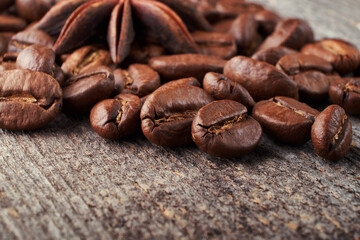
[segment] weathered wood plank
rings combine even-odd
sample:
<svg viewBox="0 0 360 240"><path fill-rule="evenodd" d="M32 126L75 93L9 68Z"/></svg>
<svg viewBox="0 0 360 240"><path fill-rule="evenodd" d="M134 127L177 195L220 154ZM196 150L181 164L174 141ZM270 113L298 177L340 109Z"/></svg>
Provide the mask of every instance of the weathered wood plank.
<svg viewBox="0 0 360 240"><path fill-rule="evenodd" d="M355 239L360 237L360 119L352 116L354 135L352 149L344 159L336 163L330 163L316 156L309 141L305 146L295 147L277 143L265 135L256 151L240 159L224 160L211 157L192 146L170 149L153 146L142 136L122 141L107 141L100 138L92 131L87 118L72 119L62 115L44 129L28 132L13 132L0 130L0 239L69 239L154 238L158 239L185 238L199 239L218 238L228 239L249 238L270 239L314 238ZM342 37L360 46L359 17L358 12L360 5L357 0L331 1L319 0L315 2L310 0L294 1L258 0L283 15L302 17L310 22L319 37Z"/></svg>

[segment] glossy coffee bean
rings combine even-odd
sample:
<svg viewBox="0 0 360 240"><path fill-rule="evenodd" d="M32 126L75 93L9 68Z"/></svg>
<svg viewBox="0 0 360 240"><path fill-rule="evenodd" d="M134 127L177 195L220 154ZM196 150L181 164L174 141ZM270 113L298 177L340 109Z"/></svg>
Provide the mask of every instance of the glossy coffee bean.
<svg viewBox="0 0 360 240"><path fill-rule="evenodd" d="M62 0L16 0L16 5L17 13L23 18L31 22L34 21L39 20L52 6L56 4L56 2L60 2Z"/></svg>
<svg viewBox="0 0 360 240"><path fill-rule="evenodd" d="M126 60L131 63L138 63L147 64L150 58L159 56L166 55L166 53L165 48L160 45L156 43L139 41L135 41L132 45L130 51L130 52Z"/></svg>
<svg viewBox="0 0 360 240"><path fill-rule="evenodd" d="M238 83L226 77L224 74L210 72L205 75L203 82L203 86L204 90L210 94L214 99L219 100L227 99L236 101L244 105L248 109L252 109L255 103L255 102L247 90Z"/></svg>
<svg viewBox="0 0 360 240"><path fill-rule="evenodd" d="M330 98L332 102L339 105L344 108L346 112L352 114L356 115L360 115L360 78L338 78L332 82L330 86L329 91Z"/></svg>
<svg viewBox="0 0 360 240"><path fill-rule="evenodd" d="M315 109L314 109L309 106L294 99L286 97L277 97L262 101L255 104L252 115L270 135L283 142L293 144L302 144L306 142L310 139L311 128L315 118L320 113Z"/></svg>
<svg viewBox="0 0 360 240"><path fill-rule="evenodd" d="M315 43L306 45L302 48L301 52L305 54L309 54L317 56L331 63L336 71L342 74L350 73L358 67L360 63L360 55L359 51L355 46L350 43L343 40L337 39L325 39Z"/></svg>
<svg viewBox="0 0 360 240"><path fill-rule="evenodd" d="M12 130L29 130L39 128L44 126L54 119L58 115L61 110L62 102L62 92L58 82L49 75L44 73L27 70L17 69L19 70L11 70L0 73L0 128Z"/></svg>
<svg viewBox="0 0 360 240"><path fill-rule="evenodd" d="M237 54L237 47L234 38L230 35L225 33L209 32L204 32L198 31L191 34L194 40L199 47L200 53L205 55L216 56L223 59L229 59Z"/></svg>
<svg viewBox="0 0 360 240"><path fill-rule="evenodd" d="M224 75L230 79L239 83L248 90L252 97L257 101L270 98L278 95L286 96L298 99L298 89L295 83L285 74L268 63L257 61L253 59L242 56L238 56L233 58L227 62L224 68Z"/></svg>
<svg viewBox="0 0 360 240"><path fill-rule="evenodd" d="M108 67L104 66L101 66L91 69L84 73L80 75L75 76L67 80L67 86L63 88L63 93L64 111L71 113L85 113L91 110L92 107L98 102L109 97L113 91L114 87L114 80L113 75Z"/></svg>
<svg viewBox="0 0 360 240"><path fill-rule="evenodd" d="M102 137L108 139L117 139L133 135L140 130L140 111L142 105L140 99L136 96L132 94L119 94L113 99L106 99L101 101L95 105L92 109L90 113L90 122L93 129Z"/></svg>
<svg viewBox="0 0 360 240"><path fill-rule="evenodd" d="M3 31L17 32L22 30L25 29L25 28L27 24L25 23L27 22L22 19L14 16L6 15L0 15L0 32Z"/></svg>
<svg viewBox="0 0 360 240"><path fill-rule="evenodd" d="M142 130L147 139L154 144L166 147L182 146L191 142L191 125L196 112L203 106L213 101L212 97L200 88L192 86L178 86L166 88L160 91L156 91L147 98L141 110L141 124Z"/></svg>
<svg viewBox="0 0 360 240"><path fill-rule="evenodd" d="M280 59L284 56L290 54L296 53L296 51L292 49L282 46L278 46L280 47L276 47L264 49L259 51L254 54L251 58L256 60L259 61L267 62L268 63L275 66Z"/></svg>
<svg viewBox="0 0 360 240"><path fill-rule="evenodd" d="M213 23L212 27L214 32L223 33L228 33L235 19L236 18L224 18L226 19L221 19Z"/></svg>
<svg viewBox="0 0 360 240"><path fill-rule="evenodd" d="M112 63L111 57L109 51L99 48L93 45L90 45L79 48L72 53L66 58L61 67L64 73L68 76L75 76L82 73L87 71L88 69L100 66L110 66Z"/></svg>
<svg viewBox="0 0 360 240"><path fill-rule="evenodd" d="M292 18L287 18L289 19L284 19L279 22L276 26L275 31L271 35L267 37L263 43L259 46L258 51L273 47L283 46L291 48L297 50L306 44L314 41L314 35L312 30L308 23L300 19Z"/></svg>
<svg viewBox="0 0 360 240"><path fill-rule="evenodd" d="M147 65L143 64L131 64L127 70L119 69L114 70L113 74L114 74L115 85L114 89L115 93L130 93L142 97L152 92L157 89L160 85L160 77L157 72Z"/></svg>
<svg viewBox="0 0 360 240"><path fill-rule="evenodd" d="M54 41L54 39L44 32L40 30L34 29L29 29L24 31L16 33L13 37L12 37L9 43L9 47L8 51L11 52L19 52L31 45L37 44L39 45L46 46L52 48Z"/></svg>
<svg viewBox="0 0 360 240"><path fill-rule="evenodd" d="M317 116L315 121L312 127L311 134L312 140L316 153L320 156L326 159L334 161L342 159L346 154L349 150L351 145L352 139L352 129L351 122L344 110L344 109L337 105L330 105L322 112Z"/></svg>
<svg viewBox="0 0 360 240"><path fill-rule="evenodd" d="M230 100L220 100L208 104L200 109L194 118L192 125L192 137L197 146L203 151L214 156L231 158L234 157L239 157L254 150L261 140L262 133L262 129L259 123L251 117L247 115L247 110L245 106L237 102Z"/></svg>
<svg viewBox="0 0 360 240"><path fill-rule="evenodd" d="M55 55L54 51L50 48L45 46L37 45L31 45L20 52L17 58L16 62L18 67L24 69L30 69L28 70L43 72L49 74L53 71L53 69L55 62Z"/></svg>
<svg viewBox="0 0 360 240"><path fill-rule="evenodd" d="M238 48L238 52L242 55L248 56L254 53L255 50L261 41L261 37L258 33L258 24L253 15L249 13L245 14L242 14L237 17L232 24L230 28L228 33L235 38Z"/></svg>
<svg viewBox="0 0 360 240"><path fill-rule="evenodd" d="M254 17L257 23L258 23L259 29L258 31L260 32L262 36L267 36L274 32L277 23L281 21L281 17L280 17L274 12L265 9L254 13Z"/></svg>
<svg viewBox="0 0 360 240"><path fill-rule="evenodd" d="M168 81L183 78L190 77L194 77L198 79L203 79L204 75L208 72L222 72L226 61L220 58L214 56L210 56L198 54L178 54L180 55L175 55L155 57L149 60L149 65L160 74L162 80Z"/></svg>

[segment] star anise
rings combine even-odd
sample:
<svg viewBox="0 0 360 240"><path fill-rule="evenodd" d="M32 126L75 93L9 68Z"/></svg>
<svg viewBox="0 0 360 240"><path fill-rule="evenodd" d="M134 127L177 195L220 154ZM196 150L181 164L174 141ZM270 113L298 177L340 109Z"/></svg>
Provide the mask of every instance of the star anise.
<svg viewBox="0 0 360 240"><path fill-rule="evenodd" d="M99 29L103 29L107 25L107 39L112 58L114 62L119 63L129 54L130 48L135 36L135 31L144 29L147 34L156 38L161 45L170 52L175 53L194 53L198 52L198 48L191 36L186 26L179 15L186 19L189 27L195 29L208 30L212 29L209 24L202 15L201 15L184 0L90 0L70 0L63 1L53 7L49 11L40 21L36 27L52 35L59 35L53 49L58 54L66 53L81 46L94 35L99 34ZM137 29L138 25L133 22L141 22L141 29Z"/></svg>

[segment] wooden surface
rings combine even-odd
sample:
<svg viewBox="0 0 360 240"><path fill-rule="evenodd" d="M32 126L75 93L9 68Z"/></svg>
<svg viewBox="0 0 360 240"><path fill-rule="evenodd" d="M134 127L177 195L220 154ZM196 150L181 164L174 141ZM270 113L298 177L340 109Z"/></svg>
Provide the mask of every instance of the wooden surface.
<svg viewBox="0 0 360 240"><path fill-rule="evenodd" d="M211 157L191 146L181 148L167 149L150 145L142 135L125 141L107 141L100 138L92 131L87 118L73 119L62 115L44 129L28 132L13 132L0 130L0 239L109 239L113 238L128 239L281 239L360 239L360 117L352 117L353 129L353 145L347 156L337 163L331 163L315 155L311 142L299 147L287 146L273 141L265 135L256 151L244 157L234 160L224 160ZM268 6L282 15L302 17L310 22L318 37L342 37L360 46L360 4L358 0L335 1L321 0L261 0Z"/></svg>

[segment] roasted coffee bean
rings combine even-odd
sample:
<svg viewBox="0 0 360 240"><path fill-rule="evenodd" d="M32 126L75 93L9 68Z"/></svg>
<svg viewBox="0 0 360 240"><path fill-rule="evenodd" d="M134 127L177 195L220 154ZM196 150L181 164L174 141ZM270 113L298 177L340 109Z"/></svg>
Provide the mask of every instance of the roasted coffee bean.
<svg viewBox="0 0 360 240"><path fill-rule="evenodd" d="M271 11L265 9L254 13L254 17L256 21L258 24L258 30L261 35L265 37L269 35L274 32L277 23L281 21L281 17L280 17L275 13Z"/></svg>
<svg viewBox="0 0 360 240"><path fill-rule="evenodd" d="M261 10L263 10L263 6L259 4L255 3L242 1L236 0L220 0L216 2L216 7L215 5L216 10L220 13L225 17L243 15L241 14L248 13L255 13Z"/></svg>
<svg viewBox="0 0 360 240"><path fill-rule="evenodd" d="M308 23L300 19L288 18L289 19L284 19L278 23L274 32L270 36L266 38L264 42L259 46L258 51L273 47L282 46L288 47L297 50L306 44L314 41L314 37L313 32L311 28Z"/></svg>
<svg viewBox="0 0 360 240"><path fill-rule="evenodd" d="M69 113L85 113L91 110L92 107L98 102L109 97L113 91L114 87L114 80L113 75L108 67L104 66L101 66L91 69L84 73L80 75L75 76L67 80L67 86L63 88L63 92L64 110Z"/></svg>
<svg viewBox="0 0 360 240"><path fill-rule="evenodd" d="M302 73L290 77L297 85L299 89L299 100L309 103L317 103L328 100L328 94L330 81L328 76L318 71L309 71Z"/></svg>
<svg viewBox="0 0 360 240"><path fill-rule="evenodd" d="M262 133L262 129L259 123L251 117L247 115L247 110L245 106L237 102L230 100L220 100L208 104L200 109L194 118L192 125L192 137L197 146L203 151L213 156L230 158L235 157L239 157L254 150L261 140Z"/></svg>
<svg viewBox="0 0 360 240"><path fill-rule="evenodd" d="M136 96L132 94L119 94L113 99L106 99L101 101L94 106L91 111L90 116L90 122L93 129L102 137L108 139L117 139L133 135L134 134L141 129L140 126L140 111L142 105L140 99Z"/></svg>
<svg viewBox="0 0 360 240"><path fill-rule="evenodd" d="M142 130L147 139L154 144L166 147L182 146L191 142L191 123L197 111L203 106L209 103L214 99L202 89L194 86L178 86L166 88L160 91L156 91L147 98L141 110L141 122Z"/></svg>
<svg viewBox="0 0 360 240"><path fill-rule="evenodd" d="M17 65L16 62L17 58L17 54L5 53L0 60L0 72L2 72L8 70L12 70L17 69Z"/></svg>
<svg viewBox="0 0 360 240"><path fill-rule="evenodd" d="M261 101L255 104L252 115L270 135L283 142L293 144L302 144L306 142L310 139L311 128L314 121L319 112L309 106L294 99L286 97L275 97L268 100Z"/></svg>
<svg viewBox="0 0 360 240"><path fill-rule="evenodd" d="M322 112L317 116L315 121L312 127L311 134L312 140L316 153L320 156L326 159L334 161L342 159L346 154L350 148L352 140L352 129L351 122L344 110L344 109L337 105L330 105Z"/></svg>
<svg viewBox="0 0 360 240"><path fill-rule="evenodd" d="M337 39L325 39L312 44L308 44L302 48L301 52L305 54L309 54L317 56L331 63L336 71L342 74L347 74L353 71L359 66L360 62L360 55L359 51L355 46L350 43L343 40Z"/></svg>
<svg viewBox="0 0 360 240"><path fill-rule="evenodd" d="M324 60L323 59L313 55L307 55L299 53L296 53L292 54L286 55L281 58L276 65L277 69L281 70L287 74L288 76L292 76L298 74L302 72L311 71L319 71L325 74L329 74L333 71L333 67L332 66L328 61Z"/></svg>
<svg viewBox="0 0 360 240"><path fill-rule="evenodd" d="M66 85L66 80L67 78L61 68L55 63L53 66L52 70L50 74L52 76L57 80L61 87L65 87Z"/></svg>
<svg viewBox="0 0 360 240"><path fill-rule="evenodd" d="M88 69L100 66L111 66L112 62L111 57L109 51L105 50L93 45L88 45L90 46L85 46L80 48L76 50L66 58L61 67L64 73L68 76L75 76L82 73L87 71Z"/></svg>
<svg viewBox="0 0 360 240"><path fill-rule="evenodd" d="M126 62L147 64L150 58L159 56L166 55L166 53L165 48L160 45L156 43L135 41L132 45L130 51L130 52L126 60Z"/></svg>
<svg viewBox="0 0 360 240"><path fill-rule="evenodd" d="M235 38L237 44L238 50L240 54L248 56L254 53L255 50L260 43L261 39L260 35L259 35L257 30L258 28L258 24L255 20L254 16L251 14L240 14L234 21L228 33Z"/></svg>
<svg viewBox="0 0 360 240"><path fill-rule="evenodd" d="M25 29L26 25L27 25L25 21L23 19L16 17L8 15L0 15L0 31L4 31L17 32L22 30Z"/></svg>
<svg viewBox="0 0 360 240"><path fill-rule="evenodd" d="M56 2L60 2L62 0L16 0L16 5L17 13L23 18L31 22L34 21L39 20Z"/></svg>
<svg viewBox="0 0 360 240"><path fill-rule="evenodd" d="M252 109L255 103L255 102L247 90L238 83L226 77L224 74L210 72L205 75L203 82L203 86L204 90L210 94L214 99L219 100L227 99L236 101L246 106L247 109Z"/></svg>
<svg viewBox="0 0 360 240"><path fill-rule="evenodd" d="M35 71L43 72L49 74L53 71L54 66L55 62L55 55L54 51L50 48L45 46L37 45L31 45L20 52L17 58L16 62L18 67L23 69L27 69Z"/></svg>
<svg viewBox="0 0 360 240"><path fill-rule="evenodd" d="M228 33L235 19L236 18L225 18L227 19L222 19L216 22L212 25L214 33L215 32L224 33Z"/></svg>
<svg viewBox="0 0 360 240"><path fill-rule="evenodd" d="M278 95L286 96L298 99L298 89L295 83L287 76L282 72L276 69L274 66L264 62L257 61L253 59L242 56L238 56L233 58L227 62L224 68L224 75L230 79L239 83L248 90L252 97L257 101L270 98Z"/></svg>
<svg viewBox="0 0 360 240"><path fill-rule="evenodd" d="M280 47L276 47L264 49L257 52L250 58L252 58L256 60L266 62L272 65L276 65L277 62L284 56L290 54L296 53L296 51L292 49L282 46L278 46Z"/></svg>
<svg viewBox="0 0 360 240"><path fill-rule="evenodd" d="M198 31L191 34L194 40L199 47L201 54L219 57L223 59L228 59L236 55L237 51L235 40L231 35L225 33L207 32L202 32Z"/></svg>
<svg viewBox="0 0 360 240"><path fill-rule="evenodd" d="M46 46L52 48L54 40L54 39L41 30L34 29L30 29L18 33L14 35L11 39L9 43L9 47L8 51L11 52L19 52L31 45L37 44L39 45Z"/></svg>
<svg viewBox="0 0 360 240"><path fill-rule="evenodd" d="M0 35L0 57L8 51L8 45L10 40L14 34L13 32L1 32Z"/></svg>
<svg viewBox="0 0 360 240"><path fill-rule="evenodd" d="M14 0L2 0L0 3L0 11L4 10L9 7L9 6L13 4Z"/></svg>
<svg viewBox="0 0 360 240"><path fill-rule="evenodd" d="M330 98L332 102L339 105L345 109L345 111L351 114L360 115L360 78L337 78L339 79L333 81L330 86L329 91Z"/></svg>
<svg viewBox="0 0 360 240"><path fill-rule="evenodd" d="M27 70L17 69L19 70L11 70L3 72L0 72L0 128L12 130L29 130L39 128L47 124L55 118L61 110L62 102L62 92L58 82L49 75L44 73Z"/></svg>
<svg viewBox="0 0 360 240"><path fill-rule="evenodd" d="M127 70L117 69L113 72L114 76L115 83L114 92L117 93L130 93L142 97L152 92L157 89L160 85L160 78L159 74L150 67L144 64L131 64Z"/></svg>
<svg viewBox="0 0 360 240"><path fill-rule="evenodd" d="M175 55L155 57L149 60L149 65L159 73L162 79L166 81L189 77L194 77L198 79L203 79L204 75L208 72L222 72L226 61L220 58L213 56L209 56L198 54L178 54L180 55Z"/></svg>

